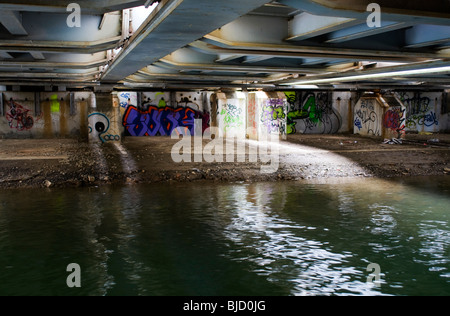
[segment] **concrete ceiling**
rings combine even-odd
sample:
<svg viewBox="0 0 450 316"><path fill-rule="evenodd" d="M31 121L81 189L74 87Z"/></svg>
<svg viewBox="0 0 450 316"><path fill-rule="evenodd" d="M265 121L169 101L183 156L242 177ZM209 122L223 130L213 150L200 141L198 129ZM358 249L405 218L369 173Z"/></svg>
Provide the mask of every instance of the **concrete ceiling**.
<svg viewBox="0 0 450 316"><path fill-rule="evenodd" d="M382 10L380 27L369 27L366 22L368 16L367 5L374 1L358 0L281 0L277 2L265 0L163 0L153 9L141 7L154 1L127 0L77 1L81 8L81 27L69 27L66 20L71 13L67 11L67 1L0 1L0 85L32 85L99 86L136 89L141 88L263 88L272 89L315 86L324 87L375 87L450 88L450 0L421 1L417 0L377 1Z"/></svg>

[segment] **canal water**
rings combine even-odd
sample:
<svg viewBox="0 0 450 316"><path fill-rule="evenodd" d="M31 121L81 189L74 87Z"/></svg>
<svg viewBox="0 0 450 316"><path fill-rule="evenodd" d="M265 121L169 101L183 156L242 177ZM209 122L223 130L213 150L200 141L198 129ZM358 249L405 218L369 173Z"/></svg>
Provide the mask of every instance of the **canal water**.
<svg viewBox="0 0 450 316"><path fill-rule="evenodd" d="M4 190L0 192L0 295L80 295L225 296L362 295L450 295L450 177L436 177L395 180L364 179L322 183L303 182L212 184L199 183L179 184L133 185L114 187L39 190ZM76 280L80 276L81 287L69 288L67 281ZM77 269L66 271L70 263L79 264L80 274Z"/></svg>

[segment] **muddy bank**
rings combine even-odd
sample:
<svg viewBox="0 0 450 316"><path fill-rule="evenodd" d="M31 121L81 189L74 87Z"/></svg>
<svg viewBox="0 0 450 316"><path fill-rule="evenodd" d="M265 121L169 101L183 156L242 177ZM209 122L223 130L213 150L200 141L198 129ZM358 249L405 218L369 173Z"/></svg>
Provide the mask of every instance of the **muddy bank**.
<svg viewBox="0 0 450 316"><path fill-rule="evenodd" d="M248 143L244 162L237 162L238 156L234 156L233 162L188 162L174 163L171 154L172 147L179 141L164 137L148 138L128 138L122 143L91 144L70 140L0 140L0 188L89 186L122 183L187 182L198 181L228 182L247 181L294 181L304 179L316 179L362 177L381 177L432 176L450 174L450 137L446 134L439 135L412 135L405 143L392 145L383 144L381 139L364 138L354 135L294 135L283 141L277 147L279 162L277 171L269 174L261 173L261 166L273 164L271 160L264 164L258 156L257 162L252 162L255 157L248 154L255 143ZM192 150L192 161L196 152Z"/></svg>

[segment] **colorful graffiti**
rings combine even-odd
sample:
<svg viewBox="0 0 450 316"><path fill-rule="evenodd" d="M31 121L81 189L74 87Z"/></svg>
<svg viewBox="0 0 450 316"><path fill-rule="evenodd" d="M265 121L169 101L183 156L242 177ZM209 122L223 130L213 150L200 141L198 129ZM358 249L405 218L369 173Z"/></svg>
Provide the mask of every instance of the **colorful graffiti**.
<svg viewBox="0 0 450 316"><path fill-rule="evenodd" d="M114 125L106 115L102 113L93 113L88 116L89 128L89 133L93 139L99 139L103 143L111 141L120 141L121 137L118 133L114 133L112 126Z"/></svg>
<svg viewBox="0 0 450 316"><path fill-rule="evenodd" d="M385 113L383 121L383 126L388 129L389 129L394 132L398 133L398 134L397 138L401 138L401 136L405 134L406 120L406 110L405 108L397 107L393 107L395 108L391 108Z"/></svg>
<svg viewBox="0 0 450 316"><path fill-rule="evenodd" d="M139 137L144 136L170 136L175 129L182 128L188 129L191 135L195 135L195 119L202 119L203 122L202 131L203 133L209 126L210 115L206 112L202 113L191 108L182 108L174 109L169 107L161 108L154 106L149 106L147 110L143 111L134 106L129 106L127 109L123 118L123 124L127 136L135 136Z"/></svg>
<svg viewBox="0 0 450 316"><path fill-rule="evenodd" d="M12 100L9 103L10 110L6 112L6 118L11 129L15 129L19 131L24 131L29 130L34 127L35 119L28 113L32 111L26 108Z"/></svg>
<svg viewBox="0 0 450 316"><path fill-rule="evenodd" d="M143 102L141 110L147 110L150 106L154 106L160 108L164 108L168 106L167 101L166 103L165 93L163 92L158 92L154 94L154 98L156 99L152 100L150 97L145 101Z"/></svg>
<svg viewBox="0 0 450 316"><path fill-rule="evenodd" d="M118 94L119 98L119 101L120 107L125 108L126 108L130 105L135 105L137 102L137 93L135 92L122 92Z"/></svg>
<svg viewBox="0 0 450 316"><path fill-rule="evenodd" d="M340 116L333 108L330 93L326 92L306 92L301 98L300 93L289 91L285 93L289 106L289 110L287 116L287 134L303 133L304 134L328 134L337 133L341 127L342 121Z"/></svg>
<svg viewBox="0 0 450 316"><path fill-rule="evenodd" d="M402 92L397 95L406 107L406 128L410 130L417 130L422 127L424 128L428 128L439 125L438 117L436 113L431 107L431 100L429 96L420 92Z"/></svg>
<svg viewBox="0 0 450 316"><path fill-rule="evenodd" d="M222 110L220 114L223 118L224 124L224 128L225 132L229 130L238 128L243 127L244 124L242 114L243 114L243 110L237 106L232 104L227 104L225 105L224 105Z"/></svg>
<svg viewBox="0 0 450 316"><path fill-rule="evenodd" d="M359 108L358 105L355 109L355 120L354 125L358 128L358 132L363 132L368 135L381 136L379 120L378 115L375 110L375 106L376 98L362 98L359 103Z"/></svg>
<svg viewBox="0 0 450 316"><path fill-rule="evenodd" d="M262 106L261 113L261 121L266 128L268 134L275 134L286 135L286 117L285 110L286 106L283 99L270 98L272 99L268 99L266 104Z"/></svg>

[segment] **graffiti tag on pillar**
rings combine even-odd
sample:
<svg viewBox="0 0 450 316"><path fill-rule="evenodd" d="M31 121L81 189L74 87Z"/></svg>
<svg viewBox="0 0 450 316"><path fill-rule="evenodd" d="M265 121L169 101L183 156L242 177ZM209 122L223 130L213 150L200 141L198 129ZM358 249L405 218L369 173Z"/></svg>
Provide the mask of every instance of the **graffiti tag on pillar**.
<svg viewBox="0 0 450 316"><path fill-rule="evenodd" d="M384 117L383 123L385 128L391 129L391 130L400 133L398 134L403 134L405 133L406 121L406 109L396 108L394 108L387 111Z"/></svg>
<svg viewBox="0 0 450 316"><path fill-rule="evenodd" d="M236 105L230 104L226 104L222 110L220 114L221 116L222 114L224 122L225 124L225 128L224 126L225 131L232 129L241 127L243 126L242 109L238 108Z"/></svg>
<svg viewBox="0 0 450 316"><path fill-rule="evenodd" d="M267 99L267 104L262 107L261 121L266 128L269 134L276 134L278 133L282 135L286 135L286 130L284 120L286 117L284 100L280 99Z"/></svg>

